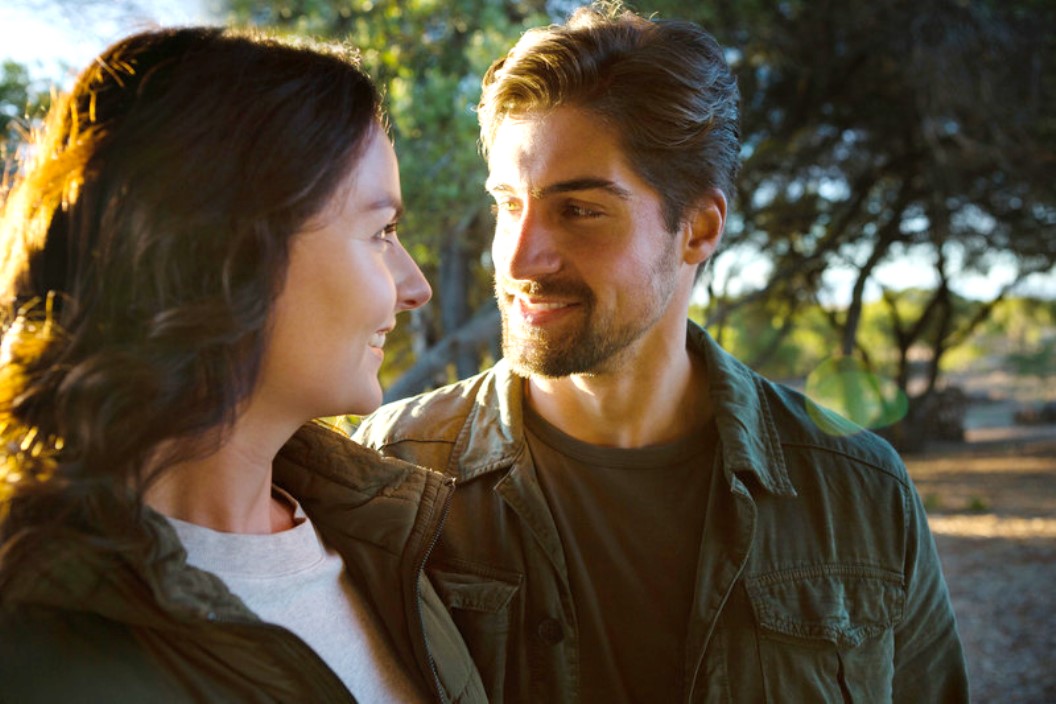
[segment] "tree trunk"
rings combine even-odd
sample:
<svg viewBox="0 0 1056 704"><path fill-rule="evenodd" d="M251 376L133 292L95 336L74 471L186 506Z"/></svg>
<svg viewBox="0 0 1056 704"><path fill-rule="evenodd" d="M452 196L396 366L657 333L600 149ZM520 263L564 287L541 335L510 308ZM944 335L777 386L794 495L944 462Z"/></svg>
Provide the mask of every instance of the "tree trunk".
<svg viewBox="0 0 1056 704"><path fill-rule="evenodd" d="M460 237L453 236L445 243L441 258L439 276L440 296L440 318L445 337L449 336L449 331L456 331L464 325L469 317L468 293L471 288L469 254L468 250L462 245ZM458 378L465 378L478 372L480 355L476 346L469 346L456 340L451 354Z"/></svg>
<svg viewBox="0 0 1056 704"><path fill-rule="evenodd" d="M388 402L416 394L431 388L437 376L453 362L459 349L471 349L478 350L494 344L500 333L500 315L494 299L490 299L459 329L447 334L441 341L418 358L414 365L387 388L384 395L384 401Z"/></svg>

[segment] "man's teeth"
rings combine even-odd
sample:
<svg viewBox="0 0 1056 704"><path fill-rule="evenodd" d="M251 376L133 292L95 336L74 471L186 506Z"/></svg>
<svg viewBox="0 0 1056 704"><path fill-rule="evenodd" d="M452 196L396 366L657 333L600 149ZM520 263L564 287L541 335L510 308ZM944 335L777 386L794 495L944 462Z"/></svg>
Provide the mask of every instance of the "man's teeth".
<svg viewBox="0 0 1056 704"><path fill-rule="evenodd" d="M375 333L369 340L369 345L372 347L382 348L384 345L386 337L385 334Z"/></svg>
<svg viewBox="0 0 1056 704"><path fill-rule="evenodd" d="M522 299L521 303L524 308L532 310L543 311L558 309L564 307L565 304L552 302L530 302Z"/></svg>

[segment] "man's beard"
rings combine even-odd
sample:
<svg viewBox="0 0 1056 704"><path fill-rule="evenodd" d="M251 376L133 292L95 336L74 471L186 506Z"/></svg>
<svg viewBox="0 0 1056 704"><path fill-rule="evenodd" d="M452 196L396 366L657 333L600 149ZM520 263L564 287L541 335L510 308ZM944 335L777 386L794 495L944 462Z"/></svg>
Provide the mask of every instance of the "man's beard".
<svg viewBox="0 0 1056 704"><path fill-rule="evenodd" d="M652 271L650 291L643 292L648 298L646 310L624 311L623 320L618 310L598 311L594 293L579 280L541 279L525 283L503 282L497 273L495 278L496 296L502 319L502 343L504 356L515 373L523 377L536 376L555 378L578 374L599 374L619 370L623 358L622 354L650 328L664 314L675 288L675 271L662 271L663 267L669 264L667 257L662 257ZM517 314L512 310L515 303L506 292L515 292L542 297L552 296L562 301L574 302L577 308L570 314L578 317L578 322L570 321L559 326L560 332L551 331L544 326L512 325L510 317Z"/></svg>

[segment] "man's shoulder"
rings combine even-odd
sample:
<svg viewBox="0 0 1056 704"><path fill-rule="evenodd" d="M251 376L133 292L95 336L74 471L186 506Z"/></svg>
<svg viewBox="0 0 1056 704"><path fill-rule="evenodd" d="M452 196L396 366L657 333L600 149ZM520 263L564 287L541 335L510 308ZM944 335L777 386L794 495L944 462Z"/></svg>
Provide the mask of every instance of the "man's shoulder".
<svg viewBox="0 0 1056 704"><path fill-rule="evenodd" d="M379 448L403 442L454 443L465 424L470 413L476 408L494 405L493 396L497 396L496 381L496 370L493 368L463 380L411 397L387 403L361 421L353 436L355 440L370 447Z"/></svg>
<svg viewBox="0 0 1056 704"><path fill-rule="evenodd" d="M902 482L909 481L904 465L899 455L885 439L813 400L797 389L760 377L760 387L768 402L769 409L785 452L795 451L808 454L828 456L846 462L851 462L883 472Z"/></svg>

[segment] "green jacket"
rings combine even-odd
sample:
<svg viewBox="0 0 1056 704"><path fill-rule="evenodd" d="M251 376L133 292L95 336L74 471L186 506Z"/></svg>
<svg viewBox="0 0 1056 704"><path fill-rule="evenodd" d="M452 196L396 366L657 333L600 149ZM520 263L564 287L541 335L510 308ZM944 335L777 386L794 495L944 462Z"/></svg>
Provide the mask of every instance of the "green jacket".
<svg viewBox="0 0 1056 704"><path fill-rule="evenodd" d="M686 702L962 702L969 698L966 670L949 597L923 508L899 457L883 440L809 404L800 394L762 378L724 352L702 329L690 324L689 347L707 362L710 395L716 410L720 447L713 472L698 567L695 607L687 623L684 687ZM487 372L445 388L383 407L359 426L355 438L388 454L445 471L459 482L440 540L426 568L466 640L492 702L577 702L579 640L562 545L527 451L522 420L522 382L502 361Z"/></svg>
<svg viewBox="0 0 1056 704"><path fill-rule="evenodd" d="M166 520L148 509L142 527L151 534L138 554L101 552L87 538L55 543L13 568L15 577L0 596L0 703L13 704L28 702L353 702L351 694L318 655L289 630L259 620L216 576L186 565L184 550ZM328 544L340 552L355 583L377 615L411 679L437 702L485 702L481 682L461 639L422 568L436 538L452 493L452 482L441 475L372 452L317 424L308 424L289 441L275 462L275 481L299 501Z"/></svg>

